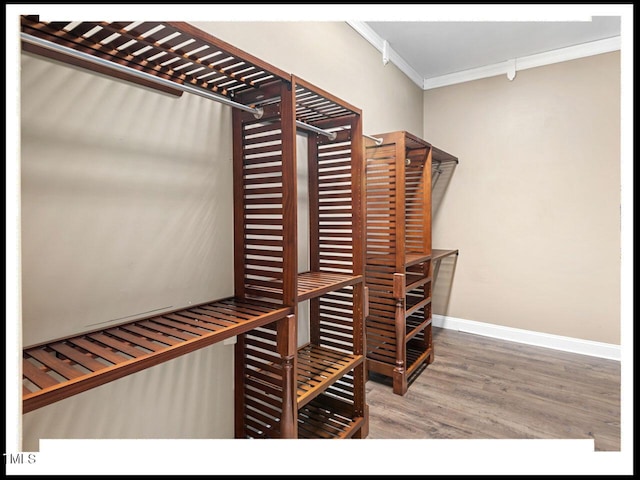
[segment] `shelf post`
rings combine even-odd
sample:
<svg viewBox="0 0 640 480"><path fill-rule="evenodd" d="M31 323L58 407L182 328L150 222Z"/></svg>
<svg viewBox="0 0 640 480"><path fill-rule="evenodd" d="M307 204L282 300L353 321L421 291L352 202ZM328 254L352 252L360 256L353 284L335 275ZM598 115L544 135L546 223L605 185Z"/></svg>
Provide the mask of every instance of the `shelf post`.
<svg viewBox="0 0 640 480"><path fill-rule="evenodd" d="M278 352L281 357L282 375L283 384L282 391L282 415L280 421L280 432L281 438L297 438L298 434L297 429L297 398L296 379L297 337L297 332L296 328L297 324L296 316L292 314L277 322L277 336Z"/></svg>
<svg viewBox="0 0 640 480"><path fill-rule="evenodd" d="M406 334L405 301L405 275L400 273L395 273L393 277L393 295L396 301L395 316L396 350L396 358L395 367L393 371L393 389L395 393L403 395L407 389L407 382L405 372L406 364L405 366L406 344L405 340Z"/></svg>

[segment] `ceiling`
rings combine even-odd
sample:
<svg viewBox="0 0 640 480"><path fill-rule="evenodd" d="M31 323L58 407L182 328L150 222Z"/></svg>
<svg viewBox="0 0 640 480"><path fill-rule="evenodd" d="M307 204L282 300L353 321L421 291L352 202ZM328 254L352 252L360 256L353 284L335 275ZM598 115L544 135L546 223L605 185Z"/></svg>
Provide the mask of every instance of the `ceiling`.
<svg viewBox="0 0 640 480"><path fill-rule="evenodd" d="M593 16L590 21L383 21L347 22L382 52L384 58L395 64L416 83L425 89L499 74L522 69L620 49L621 16Z"/></svg>

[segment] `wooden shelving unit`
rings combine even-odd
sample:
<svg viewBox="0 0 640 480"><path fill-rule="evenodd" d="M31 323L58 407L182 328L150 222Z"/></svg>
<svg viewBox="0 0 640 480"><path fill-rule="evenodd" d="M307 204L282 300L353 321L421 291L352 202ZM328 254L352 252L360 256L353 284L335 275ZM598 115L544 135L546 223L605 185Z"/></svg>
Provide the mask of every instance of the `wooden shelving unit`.
<svg viewBox="0 0 640 480"><path fill-rule="evenodd" d="M382 138L382 144L366 146L366 181L367 215L366 278L370 298L369 314L366 321L368 371L393 378L393 392L403 396L408 388L409 378L434 359L431 323L432 252L431 247L431 179L432 146L427 142L406 132L400 131L375 136Z"/></svg>
<svg viewBox="0 0 640 480"><path fill-rule="evenodd" d="M297 345L295 314L288 317L288 323L280 325L275 323L240 335L236 348L236 436L254 438L361 438L366 436L368 424L364 388L364 312L365 304L363 238L363 151L360 110L293 75L290 98L280 100L288 105L295 105L296 123L302 122L330 133L330 137L313 131L308 138L310 253L310 270L296 275L295 310L302 301L310 301L310 342L301 346Z"/></svg>
<svg viewBox="0 0 640 480"><path fill-rule="evenodd" d="M179 97L184 90L230 104L233 108L234 206L234 296L52 341L23 348L23 412L27 412L236 335L235 353L235 429L237 437L316 438L366 437L367 417L364 390L364 324L363 177L361 111L316 87L183 22L41 22L37 16L21 17L22 48L26 51L144 85ZM314 132L308 136L311 203L311 271L297 274L296 133L301 128ZM297 309L300 301L310 301L312 314L311 342L297 346Z"/></svg>

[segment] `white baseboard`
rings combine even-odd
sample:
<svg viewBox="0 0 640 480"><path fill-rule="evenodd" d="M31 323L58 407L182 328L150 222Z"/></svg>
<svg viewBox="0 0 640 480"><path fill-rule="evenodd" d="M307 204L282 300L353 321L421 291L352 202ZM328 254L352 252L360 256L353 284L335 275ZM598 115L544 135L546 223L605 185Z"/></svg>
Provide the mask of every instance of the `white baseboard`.
<svg viewBox="0 0 640 480"><path fill-rule="evenodd" d="M592 356L620 361L621 357L620 345L609 344L525 330L446 316L433 314L433 326L495 338L526 344Z"/></svg>

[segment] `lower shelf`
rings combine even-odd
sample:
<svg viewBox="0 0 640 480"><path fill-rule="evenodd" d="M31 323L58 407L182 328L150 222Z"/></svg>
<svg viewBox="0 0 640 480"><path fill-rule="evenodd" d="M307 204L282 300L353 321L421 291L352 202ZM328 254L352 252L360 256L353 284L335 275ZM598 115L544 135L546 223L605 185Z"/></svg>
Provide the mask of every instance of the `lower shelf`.
<svg viewBox="0 0 640 480"><path fill-rule="evenodd" d="M90 389L240 334L283 318L291 313L292 309L258 301L229 298L167 313L27 348L23 352L23 414Z"/></svg>
<svg viewBox="0 0 640 480"><path fill-rule="evenodd" d="M416 371L427 364L428 357L432 354L433 348L429 346L425 348L417 343L410 342L407 344L406 355L406 374L409 378Z"/></svg>
<svg viewBox="0 0 640 480"><path fill-rule="evenodd" d="M426 320L424 312L414 312L411 316L407 317L406 322L406 334L405 341L409 341L409 340L417 335L421 332L432 323L431 315L429 311L426 317ZM430 309L430 304L425 307Z"/></svg>
<svg viewBox="0 0 640 480"><path fill-rule="evenodd" d="M299 348L297 356L297 403L299 408L309 402L320 394L329 386L337 381L346 373L363 362L363 356L343 353L330 348L310 344Z"/></svg>
<svg viewBox="0 0 640 480"><path fill-rule="evenodd" d="M405 394L409 386L434 358L434 352L433 345L424 340L430 338L430 334L426 337L425 334L429 333L431 320L427 326L421 330L410 340L406 341L405 347L404 364L404 370L401 374L396 370L395 345L391 344L387 345L381 345L377 348L367 352L367 368L370 379L372 373L382 375L392 382L394 393L401 395Z"/></svg>
<svg viewBox="0 0 640 480"><path fill-rule="evenodd" d="M336 439L351 438L365 424L365 418L359 416L354 418L352 405L348 403L330 396L324 394L319 396L311 402L298 411L298 437L308 439Z"/></svg>

